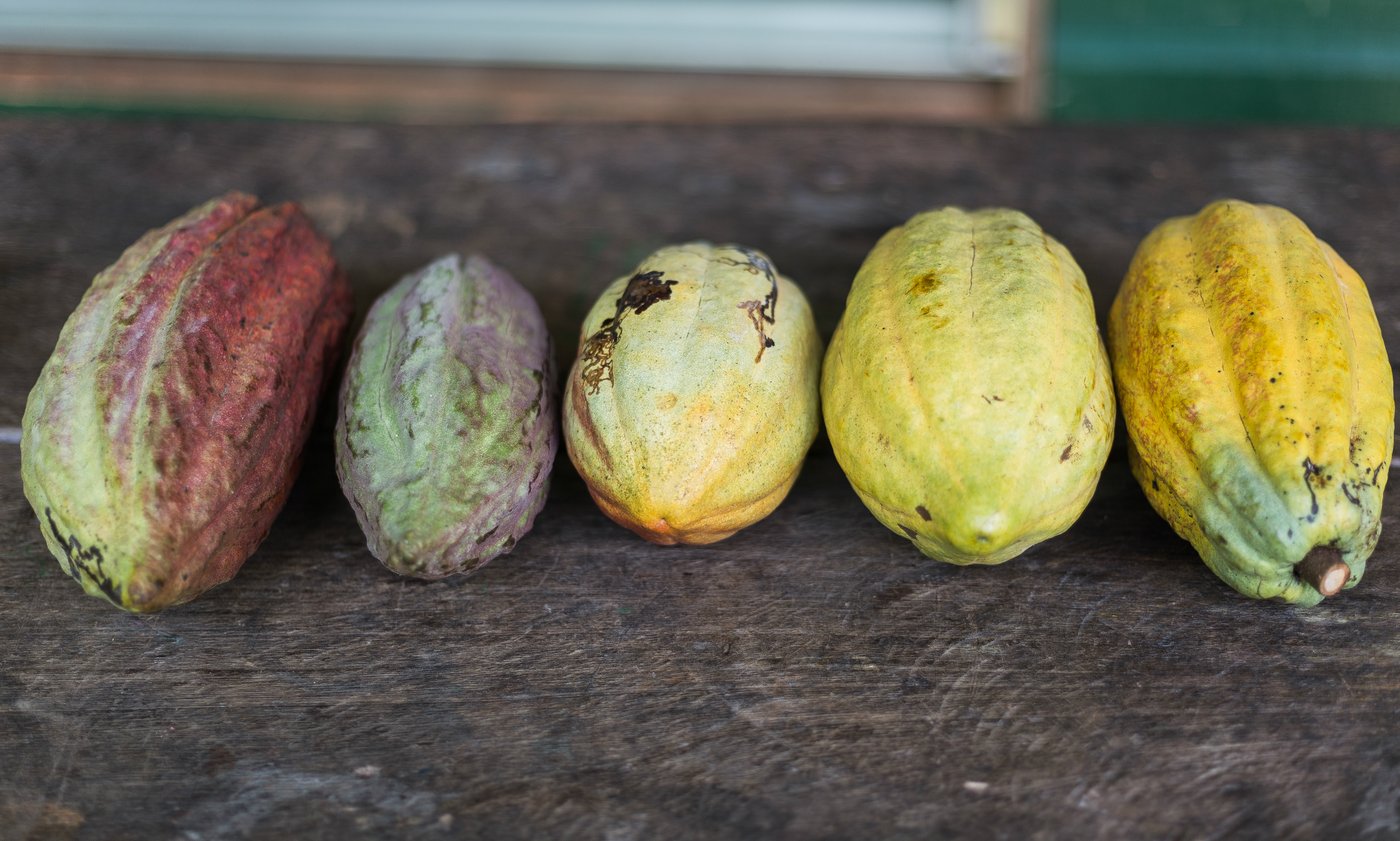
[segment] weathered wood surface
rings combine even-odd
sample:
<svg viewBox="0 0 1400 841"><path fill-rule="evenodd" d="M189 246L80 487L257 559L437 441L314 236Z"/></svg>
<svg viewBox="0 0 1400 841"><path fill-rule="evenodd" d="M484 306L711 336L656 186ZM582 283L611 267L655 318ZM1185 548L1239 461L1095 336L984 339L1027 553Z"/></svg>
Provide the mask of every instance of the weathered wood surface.
<svg viewBox="0 0 1400 841"><path fill-rule="evenodd" d="M280 525L235 581L180 609L136 619L83 595L48 556L19 486L17 446L0 445L0 838L331 838L1221 838L1400 837L1400 500L1391 499L1382 543L1361 586L1311 611L1244 600L1222 586L1149 509L1116 452L1090 510L1070 532L999 568L959 569L926 560L864 512L821 441L787 502L768 520L712 548L654 549L601 517L564 458L548 508L520 547L473 578L428 584L396 578L371 559L336 484L323 428ZM897 127L534 127L422 128L256 123L6 120L0 136L0 426L18 426L27 389L91 276L144 230L229 187L304 201L334 240L364 303L401 274L452 248L487 252L538 294L565 357L586 307L604 284L660 243L698 236L761 246L805 288L828 335L855 267L881 232L916 211L944 203L1017 205L1037 217L1086 267L1102 315L1138 239L1157 221L1225 195L1278 202L1300 213L1369 279L1387 341L1400 342L1400 133L1050 129L994 131Z"/></svg>

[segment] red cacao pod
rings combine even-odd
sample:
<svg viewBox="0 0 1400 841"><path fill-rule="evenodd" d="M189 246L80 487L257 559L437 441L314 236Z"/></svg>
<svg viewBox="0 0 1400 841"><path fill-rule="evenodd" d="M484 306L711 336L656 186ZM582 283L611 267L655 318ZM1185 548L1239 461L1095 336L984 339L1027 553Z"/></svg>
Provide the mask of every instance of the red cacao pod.
<svg viewBox="0 0 1400 841"><path fill-rule="evenodd" d="M233 577L269 530L294 481L319 398L336 360L352 310L351 291L326 242L295 203L262 208L253 196L230 192L143 236L95 280L70 318L28 399L21 442L23 484L51 552L87 592L132 612L147 612L184 602Z"/></svg>

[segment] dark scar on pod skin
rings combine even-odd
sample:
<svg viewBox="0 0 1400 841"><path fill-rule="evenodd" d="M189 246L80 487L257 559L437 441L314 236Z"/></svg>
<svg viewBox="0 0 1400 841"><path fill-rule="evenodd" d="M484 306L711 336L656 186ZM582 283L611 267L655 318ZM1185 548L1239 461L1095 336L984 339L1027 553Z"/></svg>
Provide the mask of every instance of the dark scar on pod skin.
<svg viewBox="0 0 1400 841"><path fill-rule="evenodd" d="M741 261L731 257L716 258L718 262L742 268L751 274L757 275L761 274L769 281L770 287L768 294L761 300L752 300L739 303L738 307L746 311L759 336L759 349L754 363L761 361L765 350L775 345L774 340L767 335L765 325L773 325L775 320L778 286L776 273L770 262L759 253L743 246L731 245L726 247L743 254L745 259Z"/></svg>
<svg viewBox="0 0 1400 841"><path fill-rule="evenodd" d="M649 271L635 274L629 281L622 294L618 297L614 316L604 320L597 331L586 340L580 351L580 377L589 394L596 394L602 383L612 381L612 355L620 336L622 319L630 312L640 314L657 302L671 299L671 288L679 281L663 279L664 271Z"/></svg>
<svg viewBox="0 0 1400 841"><path fill-rule="evenodd" d="M1303 473L1303 479L1311 498L1310 514L1306 518L1308 522L1314 522L1319 512L1319 505L1314 485L1314 477L1322 474L1322 469L1316 466L1308 456L1302 461Z"/></svg>
<svg viewBox="0 0 1400 841"><path fill-rule="evenodd" d="M68 564L68 573L81 584L84 573L110 599L115 603L121 603L120 588L103 569L104 557L100 548L96 544L85 548L75 535L65 537L61 532L52 514L51 508L45 507L45 517L53 537L61 546Z"/></svg>

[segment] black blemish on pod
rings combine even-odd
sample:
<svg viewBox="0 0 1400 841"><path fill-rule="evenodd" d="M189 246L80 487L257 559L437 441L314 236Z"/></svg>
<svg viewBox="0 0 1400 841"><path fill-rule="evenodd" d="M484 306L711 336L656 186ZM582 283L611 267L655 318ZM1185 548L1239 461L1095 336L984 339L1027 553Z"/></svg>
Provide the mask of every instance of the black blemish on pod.
<svg viewBox="0 0 1400 841"><path fill-rule="evenodd" d="M677 280L666 280L661 270L635 273L616 302L615 315L603 321L599 329L584 344L580 351L580 377L590 394L596 394L603 381L611 382L612 371L611 364L612 353L620 337L622 319L629 312L641 314L654 304L671 298L671 287L677 284Z"/></svg>
<svg viewBox="0 0 1400 841"><path fill-rule="evenodd" d="M766 334L765 325L775 325L778 285L776 273L769 261L756 251L740 245L725 246L744 254L745 260L741 261L726 257L715 258L717 262L743 268L751 274L762 274L769 282L769 291L762 300L752 300L740 302L737 307L745 310L760 339L760 347L754 361L758 363L763 357L764 350L775 346L774 340Z"/></svg>
<svg viewBox="0 0 1400 841"><path fill-rule="evenodd" d="M1342 492L1349 502L1358 507L1361 507L1361 503L1358 497L1352 493L1347 483L1343 482L1341 486Z"/></svg>
<svg viewBox="0 0 1400 841"><path fill-rule="evenodd" d="M1305 457L1302 463L1304 481L1311 498L1311 504L1310 513L1307 518L1308 522L1314 522L1320 509L1313 484L1313 477L1317 476L1322 470L1312 462L1310 457Z"/></svg>
<svg viewBox="0 0 1400 841"><path fill-rule="evenodd" d="M89 579L115 604L121 605L120 586L115 583L103 568L105 558L100 548L94 545L85 548L75 535L63 536L52 514L51 508L45 507L45 517L51 532L62 548L68 564L68 572L75 581L82 582L84 576Z"/></svg>

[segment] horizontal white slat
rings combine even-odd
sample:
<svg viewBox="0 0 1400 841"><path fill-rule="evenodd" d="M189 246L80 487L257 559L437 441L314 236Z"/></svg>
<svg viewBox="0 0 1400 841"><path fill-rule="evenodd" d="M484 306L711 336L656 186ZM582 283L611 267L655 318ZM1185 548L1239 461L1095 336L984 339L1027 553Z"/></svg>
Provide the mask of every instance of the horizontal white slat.
<svg viewBox="0 0 1400 841"><path fill-rule="evenodd" d="M874 0L862 3L813 0L693 0L686 2L519 0L512 2L449 2L445 0L201 0L0 0L0 47L268 56L485 62L694 69L1001 77L1015 72L1011 51L984 38L974 0Z"/></svg>

